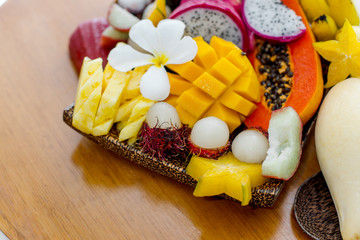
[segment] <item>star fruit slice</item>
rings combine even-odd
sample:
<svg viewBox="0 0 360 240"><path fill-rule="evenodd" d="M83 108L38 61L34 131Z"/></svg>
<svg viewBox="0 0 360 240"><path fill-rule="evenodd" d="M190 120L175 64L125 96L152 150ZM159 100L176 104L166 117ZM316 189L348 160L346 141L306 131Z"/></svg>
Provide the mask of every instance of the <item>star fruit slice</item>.
<svg viewBox="0 0 360 240"><path fill-rule="evenodd" d="M267 179L261 175L261 164L254 164L242 162L235 158L231 152L230 152L216 160L194 156L191 159L186 169L188 174L198 181L197 185L194 192L194 196L215 196L224 193L242 202L242 205L247 205L251 198L251 187L254 187L263 184Z"/></svg>
<svg viewBox="0 0 360 240"><path fill-rule="evenodd" d="M346 20L343 27L341 32L339 33L338 40L331 40L323 42L319 42L313 43L314 49L325 59L331 62L329 67L328 76L327 74L328 81L324 87L329 88L333 86L339 82L344 80L350 75L353 77L360 77L360 43L357 39L355 31L348 21Z"/></svg>

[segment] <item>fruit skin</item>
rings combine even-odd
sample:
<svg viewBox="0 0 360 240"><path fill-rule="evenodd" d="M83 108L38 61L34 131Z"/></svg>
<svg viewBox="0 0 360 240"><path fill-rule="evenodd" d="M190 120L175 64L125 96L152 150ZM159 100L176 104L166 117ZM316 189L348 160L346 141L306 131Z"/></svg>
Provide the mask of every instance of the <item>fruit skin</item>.
<svg viewBox="0 0 360 240"><path fill-rule="evenodd" d="M283 3L295 11L298 15L302 17L305 23L307 29L305 34L301 38L287 44L290 49L290 54L293 62L294 68L293 88L292 89L290 95L285 103L285 107L290 106L294 108L300 116L304 125L315 114L322 99L323 93L323 85L322 70L319 56L314 49L312 45L315 41L309 25L301 8L297 1L289 0L283 0ZM257 108L255 110L244 122L247 127L259 127L265 130L267 130L272 111L267 107L263 95L261 102L257 104ZM256 60L254 54L248 58L252 58L253 63L256 67ZM259 74L258 69L254 67L257 74Z"/></svg>
<svg viewBox="0 0 360 240"><path fill-rule="evenodd" d="M302 125L300 117L292 107L286 107L273 112L270 120L268 132L269 134L269 147L266 158L262 164L262 175L268 177L285 180L289 180L293 175L298 167L302 151L302 147L301 143L302 137Z"/></svg>
<svg viewBox="0 0 360 240"><path fill-rule="evenodd" d="M115 29L111 26L108 26L102 33L100 41L100 46L108 48L114 48L118 42L127 42L127 41L129 37L128 33L122 32Z"/></svg>
<svg viewBox="0 0 360 240"><path fill-rule="evenodd" d="M358 16L355 8L354 3L357 0L327 0L331 11L331 15L332 17L335 21L338 27L341 28L343 25L346 18L351 24L352 25L359 25L359 16Z"/></svg>
<svg viewBox="0 0 360 240"><path fill-rule="evenodd" d="M300 0L300 3L306 15L309 22L313 22L314 21L322 15L331 15L331 11L329 6L327 2L327 0Z"/></svg>
<svg viewBox="0 0 360 240"><path fill-rule="evenodd" d="M320 108L315 129L315 142L317 157L323 174L335 205L339 218L340 228L343 239L359 239L360 235L360 196L358 193L360 186L359 167L360 169L360 150L359 145L360 131L358 126L360 121L360 111L359 107L360 101L359 95L360 87L360 79L356 78L352 78L343 81L332 87L324 99Z"/></svg>
<svg viewBox="0 0 360 240"><path fill-rule="evenodd" d="M187 1L182 1L180 5L170 14L169 18L176 19L180 19L182 15L189 11L196 9L209 9L217 12L223 16L222 14L228 16L234 23L237 27L242 36L241 37L241 41L237 44L243 51L247 51L249 43L248 42L248 35L244 24L239 14L230 3L226 1L214 0L185 0ZM225 39L226 40L231 41L233 40L220 35L221 31L220 33L211 34L209 35L201 34L208 43L212 36L216 35ZM206 27L206 31L210 29L214 30L214 23L210 23L209 27ZM189 31L192 29L190 23L187 23L187 27L185 31ZM199 34L189 32L192 37L197 37ZM239 33L235 32L232 34L236 35ZM236 39L240 38L237 35ZM235 44L235 38L233 41ZM215 19L213 17L211 20Z"/></svg>
<svg viewBox="0 0 360 240"><path fill-rule="evenodd" d="M330 15L321 15L320 17L313 21L311 25L311 29L313 32L315 36L317 41L325 41L329 40L334 39L338 29L335 22L331 17Z"/></svg>
<svg viewBox="0 0 360 240"><path fill-rule="evenodd" d="M101 35L103 32L109 25L105 18L95 18L81 23L71 35L69 42L69 51L70 57L74 65L77 72L80 73L81 66L85 57L89 57L91 59L102 58L103 62L103 68L105 68L107 61L107 57L111 49L104 47L100 45Z"/></svg>
<svg viewBox="0 0 360 240"><path fill-rule="evenodd" d="M271 0L265 1L255 0L242 0L241 14L245 24L249 30L253 32L257 35L265 39L277 41L282 42L290 42L300 37L305 33L306 29L304 23L302 22L307 20L303 18L303 21L289 9L285 6L280 4L282 0ZM267 24L267 26L262 26L262 29L257 28L255 21L263 21L263 24ZM275 9L279 9L274 16L268 15L273 13ZM288 34L287 32L292 25L296 28L291 30ZM260 11L262 12L261 17L255 14ZM263 6L262 8L259 4L268 4L268 7ZM273 28L278 28L271 32L268 30ZM291 20L294 22L285 27ZM250 11L250 7L253 12L248 12ZM282 34L278 31L280 29ZM262 11L264 9L268 11ZM252 2L257 2L257 4ZM267 8L272 8L270 10Z"/></svg>

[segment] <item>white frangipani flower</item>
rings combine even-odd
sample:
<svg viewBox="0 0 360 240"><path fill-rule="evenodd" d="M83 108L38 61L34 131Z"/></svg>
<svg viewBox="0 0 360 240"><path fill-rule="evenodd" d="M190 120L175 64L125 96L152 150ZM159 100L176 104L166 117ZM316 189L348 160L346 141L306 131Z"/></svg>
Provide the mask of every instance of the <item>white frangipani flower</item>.
<svg viewBox="0 0 360 240"><path fill-rule="evenodd" d="M178 20L167 19L160 21L156 28L150 20L146 19L140 21L131 27L129 34L130 39L141 48L144 52L137 51L129 45L123 44L111 50L108 57L108 61L111 67L119 71L126 72L138 66L152 65L142 77L140 84L140 90L142 95L146 98L156 101L161 101L166 99L170 92L170 83L164 66L168 64L182 64L192 60L196 56L197 50L197 44L191 37L187 36L183 37L185 28L185 24Z"/></svg>

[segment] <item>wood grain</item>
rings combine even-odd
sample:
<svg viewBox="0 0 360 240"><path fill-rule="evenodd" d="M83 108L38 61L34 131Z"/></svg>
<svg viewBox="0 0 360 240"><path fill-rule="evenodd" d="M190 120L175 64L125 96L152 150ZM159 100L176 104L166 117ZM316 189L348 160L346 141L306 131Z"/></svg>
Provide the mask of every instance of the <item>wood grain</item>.
<svg viewBox="0 0 360 240"><path fill-rule="evenodd" d="M96 145L71 129L62 120L62 110L73 102L77 83L76 75L68 55L68 39L79 23L92 18L105 16L111 1L83 0L72 1L68 0L54 2L42 0L9 0L0 9L0 80L1 84L0 105L0 229L11 239L186 239L309 239L297 224L293 212L293 201L297 189L304 180L319 170L314 147L313 132L305 146L301 164L295 176L287 182L274 207L268 209L244 207L233 201L208 198L195 198L190 187L181 184L120 158Z"/></svg>

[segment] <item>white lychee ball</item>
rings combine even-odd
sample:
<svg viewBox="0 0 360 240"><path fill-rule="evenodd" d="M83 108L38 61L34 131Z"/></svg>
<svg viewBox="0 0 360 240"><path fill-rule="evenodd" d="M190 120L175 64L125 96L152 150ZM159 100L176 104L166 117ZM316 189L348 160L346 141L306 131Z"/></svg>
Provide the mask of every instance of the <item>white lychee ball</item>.
<svg viewBox="0 0 360 240"><path fill-rule="evenodd" d="M193 127L191 133L190 137L192 142L196 145L200 147L209 149L214 148L218 148L222 147L226 145L229 139L229 129L226 123L222 120L218 118L214 117L206 117L196 122Z"/></svg>
<svg viewBox="0 0 360 240"><path fill-rule="evenodd" d="M253 129L249 129L241 132L235 137L232 143L231 148L233 155L239 160L243 162L250 163L262 163L266 157L269 146L268 139L259 130Z"/></svg>
<svg viewBox="0 0 360 240"><path fill-rule="evenodd" d="M179 116L176 109L171 105L165 102L158 102L151 106L146 115L146 121L151 129L155 127L163 129L170 128L174 127L179 128L181 127L181 124Z"/></svg>

